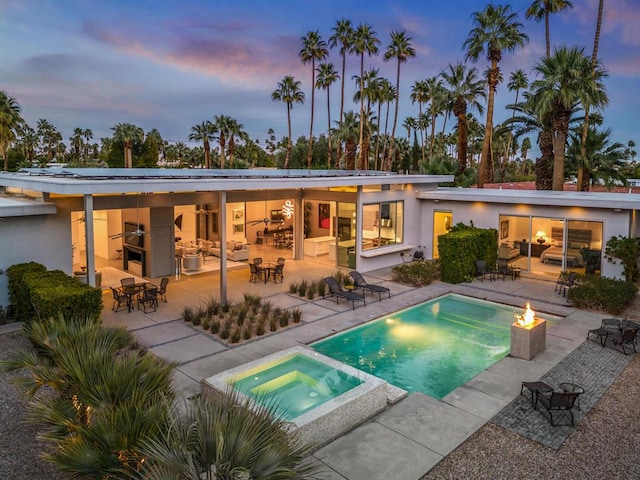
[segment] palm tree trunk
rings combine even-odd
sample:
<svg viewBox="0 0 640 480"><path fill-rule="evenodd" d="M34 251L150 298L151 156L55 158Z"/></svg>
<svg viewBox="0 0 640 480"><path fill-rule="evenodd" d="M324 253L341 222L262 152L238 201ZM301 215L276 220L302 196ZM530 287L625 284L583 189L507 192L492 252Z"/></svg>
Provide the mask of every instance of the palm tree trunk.
<svg viewBox="0 0 640 480"><path fill-rule="evenodd" d="M436 115L432 115L431 126L430 142L429 149L429 160L433 159L432 158L433 152L433 147L435 136L435 130L436 124L435 126L436 120Z"/></svg>
<svg viewBox="0 0 640 480"><path fill-rule="evenodd" d="M328 128L327 132L328 138L328 147L327 168L331 170L332 160L332 149L331 126L330 103L330 90L327 86L327 108Z"/></svg>
<svg viewBox="0 0 640 480"><path fill-rule="evenodd" d="M286 151L284 168L288 170L290 159L292 146L291 139L292 132L291 123L291 114L290 116L291 107L289 103L287 103L287 107L288 129L288 136L287 147Z"/></svg>
<svg viewBox="0 0 640 480"><path fill-rule="evenodd" d="M225 169L226 157L226 141L225 137L223 133L220 133L219 141L220 149L220 167L221 169Z"/></svg>
<svg viewBox="0 0 640 480"><path fill-rule="evenodd" d="M387 153L386 155L387 149L387 143L388 123L390 106L390 102L387 100L387 106L385 116L385 122L384 139L383 150L381 158L382 165L381 166L381 170L387 170Z"/></svg>
<svg viewBox="0 0 640 480"><path fill-rule="evenodd" d="M482 152L480 161L477 184L478 188L483 188L485 182L491 182L492 178L493 170L492 160L490 156L490 146L492 138L493 129L492 124L495 96L495 84L493 79L497 80L497 76L492 73L497 71L497 60L492 60L489 76L489 85L488 87L489 93L487 105L487 112Z"/></svg>
<svg viewBox="0 0 640 480"><path fill-rule="evenodd" d="M466 170L467 164L468 136L467 129L466 110L461 110L458 116L458 150L457 154L458 160L458 169L456 173L456 177L460 175Z"/></svg>
<svg viewBox="0 0 640 480"><path fill-rule="evenodd" d="M565 156L566 134L566 130L562 128L556 128L556 132L553 144L554 152L554 157L553 178L552 189L555 191L562 191L564 186L564 174Z"/></svg>
<svg viewBox="0 0 640 480"><path fill-rule="evenodd" d="M314 116L315 94L315 60L313 57L312 62L312 78L311 87L312 89L311 106L310 133L309 138L309 144L307 160L307 166L309 169L312 167L313 153L313 130Z"/></svg>
<svg viewBox="0 0 640 480"><path fill-rule="evenodd" d="M378 118L376 136L375 156L374 167L375 170L378 170L380 157L379 159L379 155L380 133L380 124L381 108L382 104L379 100L378 103L377 116Z"/></svg>
<svg viewBox="0 0 640 480"><path fill-rule="evenodd" d="M549 17L549 13L546 7L545 8L544 14L545 26L545 32L546 52L546 56L550 58L550 34Z"/></svg>
<svg viewBox="0 0 640 480"><path fill-rule="evenodd" d="M360 74L360 115L359 122L360 120L359 131L359 140L358 145L360 152L358 162L358 168L361 169L363 164L362 148L364 133L364 51L361 55Z"/></svg>
<svg viewBox="0 0 640 480"><path fill-rule="evenodd" d="M549 128L545 128L540 134L538 143L541 151L541 156L536 161L535 167L536 179L536 190L552 190L552 185L554 162L553 137L553 130Z"/></svg>
<svg viewBox="0 0 640 480"><path fill-rule="evenodd" d="M397 123L399 104L400 93L399 89L400 71L400 66L401 64L398 58L397 68L396 91L396 101L394 115L394 119L391 136L389 152L389 156L393 156L395 151L395 135Z"/></svg>
<svg viewBox="0 0 640 480"><path fill-rule="evenodd" d="M340 113L339 124L342 125L344 112L344 93L345 81L346 59L346 50L342 55L342 66L341 89L341 96Z"/></svg>

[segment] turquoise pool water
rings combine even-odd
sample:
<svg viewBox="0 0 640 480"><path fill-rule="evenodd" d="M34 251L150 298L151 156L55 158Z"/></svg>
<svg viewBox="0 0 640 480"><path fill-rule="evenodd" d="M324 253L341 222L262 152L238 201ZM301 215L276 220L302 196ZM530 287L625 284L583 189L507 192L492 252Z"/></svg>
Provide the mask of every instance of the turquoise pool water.
<svg viewBox="0 0 640 480"><path fill-rule="evenodd" d="M361 384L361 380L308 357L304 355L296 354L290 356L233 377L228 380L235 388L259 403L271 405L275 402L277 415L283 419L289 421L316 407L325 403Z"/></svg>
<svg viewBox="0 0 640 480"><path fill-rule="evenodd" d="M521 314L524 310L453 294L449 294L379 319L310 345L318 352L383 379L387 382L410 392L421 392L440 399L507 355L510 350L510 329L514 319L514 313Z"/></svg>

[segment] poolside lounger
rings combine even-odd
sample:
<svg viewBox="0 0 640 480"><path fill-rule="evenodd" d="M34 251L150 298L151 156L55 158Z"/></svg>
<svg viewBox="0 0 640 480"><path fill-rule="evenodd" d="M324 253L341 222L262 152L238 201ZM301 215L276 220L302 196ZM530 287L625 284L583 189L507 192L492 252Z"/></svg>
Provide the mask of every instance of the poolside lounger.
<svg viewBox="0 0 640 480"><path fill-rule="evenodd" d="M382 293L387 293L390 299L390 289L386 287L378 285L374 285L367 283L361 274L357 271L352 271L348 274L353 278L355 287L360 288L364 291L366 290L372 293L378 293L379 297L380 302Z"/></svg>
<svg viewBox="0 0 640 480"><path fill-rule="evenodd" d="M329 288L330 296L336 296L336 302L339 303L339 298L342 298L352 302L352 308L355 309L355 301L362 301L366 307L366 301L365 296L351 291L347 291L343 290L337 280L333 277L327 277L323 279Z"/></svg>

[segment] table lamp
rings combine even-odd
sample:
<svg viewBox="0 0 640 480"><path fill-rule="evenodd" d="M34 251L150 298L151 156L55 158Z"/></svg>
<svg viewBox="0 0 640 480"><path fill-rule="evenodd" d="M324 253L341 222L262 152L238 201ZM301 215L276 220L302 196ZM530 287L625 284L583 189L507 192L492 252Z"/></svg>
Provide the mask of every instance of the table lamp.
<svg viewBox="0 0 640 480"><path fill-rule="evenodd" d="M540 230L536 233L537 241L538 243L543 244L545 243L546 232L542 230Z"/></svg>

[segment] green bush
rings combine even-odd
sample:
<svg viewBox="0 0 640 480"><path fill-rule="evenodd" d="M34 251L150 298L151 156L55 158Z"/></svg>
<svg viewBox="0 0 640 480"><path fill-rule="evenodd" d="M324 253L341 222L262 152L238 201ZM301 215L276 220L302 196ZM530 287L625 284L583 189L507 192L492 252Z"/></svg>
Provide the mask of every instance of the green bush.
<svg viewBox="0 0 640 480"><path fill-rule="evenodd" d="M14 317L15 321L28 321L36 315L31 302L30 292L24 281L24 275L30 272L42 273L47 271L46 267L36 262L28 262L30 263L17 264L12 266L7 269L9 299L14 308Z"/></svg>
<svg viewBox="0 0 640 480"><path fill-rule="evenodd" d="M604 277L588 276L580 278L579 283L568 291L568 298L571 303L578 308L604 311L610 314L617 315L624 311L627 306L631 304L637 291L637 287L633 284L622 280L616 280Z"/></svg>
<svg viewBox="0 0 640 480"><path fill-rule="evenodd" d="M438 249L440 256L440 275L442 280L449 283L460 283L474 280L476 272L475 260L484 260L487 265L495 265L497 260L498 236L497 230L492 228L484 229L458 224L449 233L438 236Z"/></svg>
<svg viewBox="0 0 640 480"><path fill-rule="evenodd" d="M439 278L440 274L440 264L439 260L426 260L406 263L394 266L392 269L392 279L397 282L418 287L428 285Z"/></svg>
<svg viewBox="0 0 640 480"><path fill-rule="evenodd" d="M36 316L41 319L54 318L60 315L68 319L87 318L99 318L103 307L101 289L92 287L71 277L59 270L39 272L32 271L23 275L23 282L29 292L29 296Z"/></svg>

